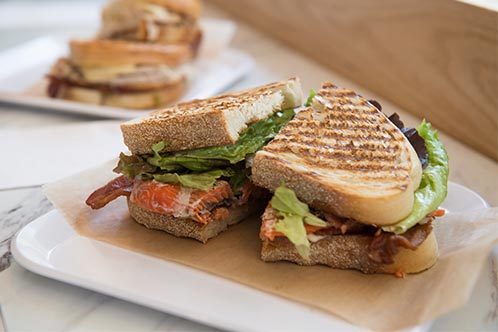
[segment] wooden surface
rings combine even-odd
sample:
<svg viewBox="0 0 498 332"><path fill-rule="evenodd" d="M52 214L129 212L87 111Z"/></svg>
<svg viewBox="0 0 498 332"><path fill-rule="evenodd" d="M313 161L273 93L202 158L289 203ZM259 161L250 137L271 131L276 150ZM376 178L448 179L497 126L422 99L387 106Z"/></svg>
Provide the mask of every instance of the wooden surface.
<svg viewBox="0 0 498 332"><path fill-rule="evenodd" d="M273 0L270 5L265 0L210 0L257 27L357 83L383 96L419 117L425 117L451 135L498 161L498 133L497 38L498 15L496 11L451 0L384 0L380 1L358 0L343 1L339 0Z"/></svg>

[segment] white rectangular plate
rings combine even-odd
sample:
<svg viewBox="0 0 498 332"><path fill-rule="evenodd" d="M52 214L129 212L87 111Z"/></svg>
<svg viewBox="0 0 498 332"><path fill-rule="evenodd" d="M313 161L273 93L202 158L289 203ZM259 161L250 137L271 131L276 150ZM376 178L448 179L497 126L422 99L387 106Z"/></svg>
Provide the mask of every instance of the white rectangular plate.
<svg viewBox="0 0 498 332"><path fill-rule="evenodd" d="M152 110L141 111L94 105L82 103L49 98L40 89L43 78L57 58L67 54L67 42L46 36L34 40L6 51L0 53L0 62L2 66L0 73L0 102L39 108L49 111L59 111L71 113L77 113L110 118L130 119L146 114ZM231 22L218 20L206 20L202 23L205 30L205 42L210 44L208 53L201 53L198 59L193 62L193 77L190 81L186 92L180 101L211 97L223 91L238 81L250 71L254 64L253 59L247 54L238 50L227 48L219 54L213 55L217 48L224 48L235 28ZM219 40L212 36L219 33Z"/></svg>
<svg viewBox="0 0 498 332"><path fill-rule="evenodd" d="M12 252L17 262L25 268L41 275L89 289L206 324L230 330L257 331L354 331L366 330L349 324L331 315L291 301L250 288L198 270L133 252L77 235L57 211L52 211L36 220L21 230L12 243ZM487 204L479 195L460 185L450 183L448 197L442 206L450 211L454 212L485 208ZM422 331L428 330L430 323L413 330ZM477 288L488 287L492 289L490 285L479 284Z"/></svg>

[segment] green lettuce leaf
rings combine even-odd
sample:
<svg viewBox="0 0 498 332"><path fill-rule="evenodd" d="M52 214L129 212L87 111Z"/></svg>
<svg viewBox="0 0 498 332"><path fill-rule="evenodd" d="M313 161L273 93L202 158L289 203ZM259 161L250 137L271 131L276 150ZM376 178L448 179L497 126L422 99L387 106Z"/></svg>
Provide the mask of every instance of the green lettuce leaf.
<svg viewBox="0 0 498 332"><path fill-rule="evenodd" d="M326 227L327 223L309 212L309 206L298 199L293 190L283 184L277 188L271 202L272 207L281 218L275 226L275 229L283 234L295 245L298 252L303 258L309 258L310 245L304 225L305 223L310 225Z"/></svg>
<svg viewBox="0 0 498 332"><path fill-rule="evenodd" d="M311 213L307 213L304 217L304 223L305 223L309 225L324 227L328 224L327 223L321 219L317 217Z"/></svg>
<svg viewBox="0 0 498 332"><path fill-rule="evenodd" d="M130 179L134 179L138 176L143 175L148 173L152 173L156 171L156 167L150 164L145 160L141 157L136 155L127 155L123 153L120 153L118 165L113 171L117 173L121 173Z"/></svg>
<svg viewBox="0 0 498 332"><path fill-rule="evenodd" d="M215 181L221 177L230 177L235 175L235 171L229 168L222 170L213 170L206 172L200 173L182 174L180 175L176 173L154 174L152 175L155 180L164 183L178 183L186 187L191 188L204 190L208 190L214 185Z"/></svg>
<svg viewBox="0 0 498 332"><path fill-rule="evenodd" d="M288 188L284 185L277 188L271 202L272 207L280 212L284 213L293 214L298 216L302 216L306 215L309 211L308 205L298 200L298 199L295 193L292 189Z"/></svg>
<svg viewBox="0 0 498 332"><path fill-rule="evenodd" d="M382 227L384 231L398 234L402 234L415 225L428 214L437 209L447 196L447 184L449 172L449 162L447 153L442 143L438 137L437 131L431 130L431 124L424 121L416 128L420 136L425 140L428 156L428 165L423 172L421 182L419 187L415 193L414 205L411 214L399 222L393 225Z"/></svg>
<svg viewBox="0 0 498 332"><path fill-rule="evenodd" d="M232 165L245 159L247 155L252 154L258 151L272 139L273 139L283 126L291 120L295 114L292 109L288 109L281 112L276 113L265 120L251 124L246 130L241 133L236 143L232 145L217 147L211 147L179 152L174 155L179 156L193 158L197 158L205 160L219 159L229 161Z"/></svg>
<svg viewBox="0 0 498 332"><path fill-rule="evenodd" d="M218 147L210 147L199 149L176 152L176 153L163 152L168 142L159 142L151 147L153 154L138 156L127 156L122 154L118 165L115 171L133 179L138 175L148 179L153 178L161 182L180 183L193 188L206 188L208 183L214 183L213 179L221 170L225 170L231 165L244 161L247 156L255 153L275 137L282 127L292 119L295 113L291 108L274 114L265 120L251 124L246 130L241 133L237 142L233 145ZM247 175L236 165L230 172L226 172L221 176L230 177L230 183L234 191L239 190L247 179Z"/></svg>
<svg viewBox="0 0 498 332"><path fill-rule="evenodd" d="M307 100L305 104L303 105L306 107L310 107L312 105L312 101L315 96L316 96L317 92L313 89L311 89Z"/></svg>
<svg viewBox="0 0 498 332"><path fill-rule="evenodd" d="M164 157L159 154L166 146L166 142L160 142L152 145L152 150L154 155L146 159L149 164L159 168L164 171L171 172L176 172L184 169L198 172L205 171L229 165L229 162L221 160L205 160L197 158L186 158L181 156L171 155Z"/></svg>

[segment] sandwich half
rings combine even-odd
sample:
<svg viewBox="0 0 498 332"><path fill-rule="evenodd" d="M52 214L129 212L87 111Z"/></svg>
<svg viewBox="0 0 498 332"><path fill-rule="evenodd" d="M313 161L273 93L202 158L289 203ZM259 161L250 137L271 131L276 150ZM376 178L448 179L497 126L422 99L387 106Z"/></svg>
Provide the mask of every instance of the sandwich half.
<svg viewBox="0 0 498 332"><path fill-rule="evenodd" d="M47 92L50 97L93 104L133 109L150 109L170 105L180 98L186 88L186 77L180 66L192 59L193 53L188 45L158 45L125 41L103 40L73 40L70 44L70 53L69 58L61 58L53 66L47 77L49 81Z"/></svg>
<svg viewBox="0 0 498 332"><path fill-rule="evenodd" d="M295 114L293 109L301 105L302 95L300 83L296 77L286 81L275 83L252 89L189 102L154 112L144 117L124 123L121 127L125 143L132 154L121 154L118 165L114 171L121 175L91 194L85 203L94 209L100 208L120 196L126 196L131 217L139 223L149 228L161 230L177 236L193 238L203 243L253 213L264 208L266 191L254 186L249 179L253 155L272 139L278 132Z"/></svg>
<svg viewBox="0 0 498 332"><path fill-rule="evenodd" d="M404 128L397 114L389 118L383 114L377 102L367 100L353 91L341 88L327 82L310 102L307 109L298 113L267 146L257 153L253 161L252 180L255 184L275 192L263 215L260 236L263 242L261 256L264 261L286 260L303 265L323 264L335 268L359 270L366 273L415 273L429 268L436 262L438 254L437 244L432 228L432 218L444 212L438 209L447 192L448 158L443 146L429 124L424 122L415 129Z"/></svg>
<svg viewBox="0 0 498 332"><path fill-rule="evenodd" d="M200 15L201 8L201 4L200 0L114 0L105 7L102 14L102 25L99 37L106 39L114 39L165 44L188 44L195 52L197 49L201 40L202 34L197 22Z"/></svg>

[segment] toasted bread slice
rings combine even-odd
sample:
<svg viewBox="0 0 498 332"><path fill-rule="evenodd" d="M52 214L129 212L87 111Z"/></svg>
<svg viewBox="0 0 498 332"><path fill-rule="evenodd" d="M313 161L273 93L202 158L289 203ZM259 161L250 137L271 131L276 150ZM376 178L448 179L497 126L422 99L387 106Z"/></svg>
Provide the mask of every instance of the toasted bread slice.
<svg viewBox="0 0 498 332"><path fill-rule="evenodd" d="M261 210L264 206L264 202L249 202L241 206L229 207L229 214L225 218L204 224L198 222L187 218L180 218L150 211L132 203L128 199L128 205L131 217L137 222L149 228L164 231L179 237L186 237L195 239L205 244L211 238L226 230L230 226L235 224L243 220L249 216Z"/></svg>
<svg viewBox="0 0 498 332"><path fill-rule="evenodd" d="M272 242L268 239L263 239L261 255L262 260L269 262L280 261L288 261L296 263L300 265L314 265L319 264L328 266L339 269L353 269L368 273L414 273L421 272L428 269L434 265L438 258L438 248L436 239L433 230L421 245L415 250L399 248L399 252L395 255L393 264L381 264L371 261L368 257L368 247L372 239L372 235L338 235L330 236L315 243L311 243L309 259L305 259L299 255L294 245L286 237L281 237L275 238Z"/></svg>
<svg viewBox="0 0 498 332"><path fill-rule="evenodd" d="M349 90L337 87L330 83L326 83L314 99L312 107L298 113L263 150L257 153L253 161L252 178L254 183L273 191L283 182L294 191L299 198L314 208L340 216L354 219L367 224L384 225L393 224L405 217L413 210L414 192L418 187L421 179L421 165L413 148L400 130L381 112L364 98Z"/></svg>
<svg viewBox="0 0 498 332"><path fill-rule="evenodd" d="M138 1L120 0L111 3L105 7L102 17L102 26L99 36L105 39L118 39L139 41L166 44L185 43L190 44L194 47L199 42L201 33L195 17L187 16L180 12L176 12L152 1ZM187 9L192 8L199 2L193 1L185 3ZM175 1L175 4L184 2Z"/></svg>
<svg viewBox="0 0 498 332"><path fill-rule="evenodd" d="M194 51L190 45L186 44L162 45L158 44L131 42L125 41L96 39L98 40L72 40L70 43L70 58L72 62L81 67L107 67L128 65L159 64L167 65L171 67L176 67L192 59Z"/></svg>
<svg viewBox="0 0 498 332"><path fill-rule="evenodd" d="M248 124L266 119L275 111L300 106L302 101L302 93L299 79L292 78L286 81L270 84L260 87L239 92L220 95L207 99L181 103L173 107L156 111L146 116L121 124L124 142L132 153L137 154L151 153L151 146L161 141L167 141L166 151L177 151L212 146L222 146L232 144L236 142L241 132L246 129Z"/></svg>
<svg viewBox="0 0 498 332"><path fill-rule="evenodd" d="M73 101L98 105L131 109L144 110L167 106L172 104L178 100L184 93L186 84L185 80L180 80L170 84L153 89L138 91L122 91L104 90L96 88L67 84L63 82L56 82L52 81L49 85L49 93L53 97Z"/></svg>
<svg viewBox="0 0 498 332"><path fill-rule="evenodd" d="M134 19L141 19L145 14L157 19L162 18L167 19L167 16L172 15L177 15L192 20L196 20L199 18L201 11L201 0L136 0L114 0L105 6L102 12L102 21L106 24L125 24L128 22L134 22Z"/></svg>

